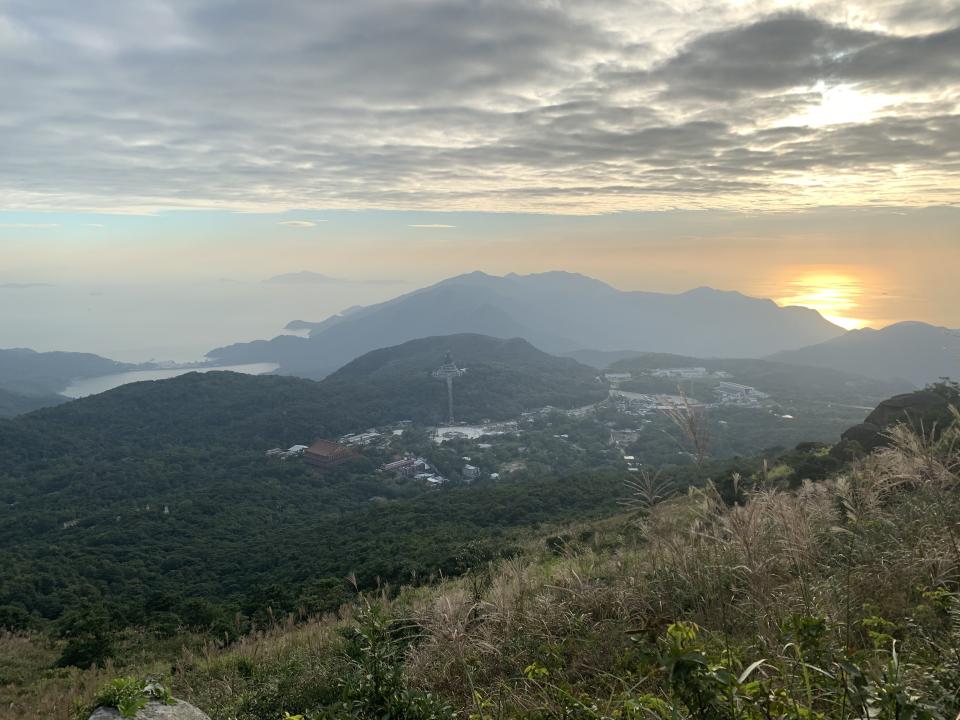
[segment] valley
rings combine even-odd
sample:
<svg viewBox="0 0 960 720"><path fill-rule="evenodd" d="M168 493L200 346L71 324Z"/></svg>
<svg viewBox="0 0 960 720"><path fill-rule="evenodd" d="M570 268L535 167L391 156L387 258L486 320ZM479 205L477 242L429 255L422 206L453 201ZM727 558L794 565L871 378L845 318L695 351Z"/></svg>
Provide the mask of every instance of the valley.
<svg viewBox="0 0 960 720"><path fill-rule="evenodd" d="M772 459L802 442L835 443L843 431L863 419L864 411L835 401L854 398L876 404L899 386L824 370L801 370L766 361L711 361L660 355L619 361L605 375L569 359L553 357L522 341L458 335L418 340L366 354L320 382L271 375L257 376L226 372L192 373L167 380L139 382L0 424L0 492L5 508L0 526L4 563L13 570L0 580L0 606L22 607L37 624L56 619L77 604L72 595L82 586L85 602L107 603L124 623L152 623L158 612L172 622L174 608L152 609L140 587L203 600L222 613L246 601L242 582L298 588L285 607L291 612L312 583L355 575L362 586L450 572L459 547L472 540L498 537L501 544L524 527L612 509L621 495L629 463L662 470L684 486L698 477L681 433L665 412L623 401L625 396L654 397L624 390L682 393L705 404L710 430L709 459L717 469L762 454ZM320 474L297 457L281 462L263 457L271 448L306 447L320 437L342 442L354 452L354 461ZM448 411L445 385L430 374L448 353L466 367L453 385L458 424L443 426ZM443 482L396 476L381 469L406 457L421 458ZM757 401L715 401L717 383L743 389L732 381L754 382ZM38 591L29 580L39 569L51 582ZM405 549L383 553L387 535ZM297 552L287 556L282 549L296 537Z"/></svg>

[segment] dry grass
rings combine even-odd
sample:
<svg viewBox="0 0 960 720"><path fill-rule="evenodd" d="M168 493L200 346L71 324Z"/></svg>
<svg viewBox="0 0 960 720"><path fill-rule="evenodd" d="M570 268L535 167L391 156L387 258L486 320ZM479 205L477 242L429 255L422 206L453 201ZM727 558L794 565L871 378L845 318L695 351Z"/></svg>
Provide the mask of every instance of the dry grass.
<svg viewBox="0 0 960 720"><path fill-rule="evenodd" d="M960 557L955 539L959 505L957 494L960 445L955 431L938 440L898 429L893 434L894 444L855 465L847 475L825 483L805 483L794 492L761 488L750 493L746 503L728 508L712 486L659 505L641 521L634 537L595 537L595 545L617 544L616 551L587 549L560 559L517 559L498 567L480 604L474 603L458 581L444 584L429 601L405 609L420 626L426 639L411 652L407 670L418 686L458 698L461 709L472 709L469 687L477 686L495 698L506 686L521 707L535 698L518 699L520 670L534 662L563 669L565 683L598 689L617 668L617 655L630 652L624 637L627 631L652 635L680 617L757 644L758 649L778 652L791 615L823 616L852 627L851 608L861 615L864 607L897 621L916 600L917 588L942 586L957 579Z"/></svg>
<svg viewBox="0 0 960 720"><path fill-rule="evenodd" d="M82 671L75 668L50 669L59 655L57 647L41 636L0 633L0 720L22 720L26 718L49 718L53 720L67 720L71 717L76 704L91 699L99 686L117 675L117 670L111 664L104 668Z"/></svg>
<svg viewBox="0 0 960 720"><path fill-rule="evenodd" d="M548 705L538 673L569 694L586 693L599 701L644 685L631 636L654 639L678 618L695 622L763 658L783 653L785 631L795 614L827 618L853 648L867 641L857 619L873 612L896 623L915 610L921 588L957 587L960 568L958 473L960 463L960 429L935 438L897 429L892 435L893 445L854 465L843 477L786 491L756 485L743 504L728 506L712 486L660 502L653 508L594 525L587 541L570 543L559 557L541 543L531 544L523 555L428 588L407 589L391 600L384 595L375 601L415 635L407 650L404 671L411 687L427 690L448 700L462 714L483 712L485 716L512 716ZM325 703L345 671L342 649L345 630L354 623L349 608L339 616L288 624L244 638L226 648L210 643L189 645L171 656L174 691L207 710L215 720L267 718ZM57 651L36 637L0 636L0 671L21 686L0 688L0 720L34 717L67 720L75 700L90 697L95 687L121 670L47 671ZM570 528L572 538L585 528Z"/></svg>

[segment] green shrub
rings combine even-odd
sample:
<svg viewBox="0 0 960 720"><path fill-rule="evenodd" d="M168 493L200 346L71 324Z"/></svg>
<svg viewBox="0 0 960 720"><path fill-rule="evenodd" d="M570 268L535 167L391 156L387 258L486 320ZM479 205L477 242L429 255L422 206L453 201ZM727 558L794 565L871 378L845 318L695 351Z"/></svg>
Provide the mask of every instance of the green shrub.
<svg viewBox="0 0 960 720"><path fill-rule="evenodd" d="M167 687L154 678L143 680L133 677L121 677L112 680L100 688L90 703L78 707L75 714L78 720L85 720L95 710L100 707L115 708L123 718L132 718L151 701L172 705L176 702Z"/></svg>

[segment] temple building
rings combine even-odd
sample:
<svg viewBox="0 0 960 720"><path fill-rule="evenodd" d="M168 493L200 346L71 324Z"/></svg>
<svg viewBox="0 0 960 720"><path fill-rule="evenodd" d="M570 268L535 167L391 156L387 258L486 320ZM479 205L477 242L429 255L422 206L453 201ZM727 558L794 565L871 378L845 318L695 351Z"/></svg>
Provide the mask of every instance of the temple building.
<svg viewBox="0 0 960 720"><path fill-rule="evenodd" d="M318 439L303 452L303 457L305 462L322 470L327 470L360 457L357 453L345 446L336 442L322 439Z"/></svg>

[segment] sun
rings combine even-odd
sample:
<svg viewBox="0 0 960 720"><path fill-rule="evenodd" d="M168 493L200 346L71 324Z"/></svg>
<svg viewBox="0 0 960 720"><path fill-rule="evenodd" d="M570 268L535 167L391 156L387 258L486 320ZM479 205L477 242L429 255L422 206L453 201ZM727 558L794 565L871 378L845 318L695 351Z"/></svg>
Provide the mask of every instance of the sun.
<svg viewBox="0 0 960 720"><path fill-rule="evenodd" d="M867 321L856 316L864 290L862 281L853 275L840 273L815 272L802 275L788 282L785 290L787 294L778 299L778 304L808 307L817 311L832 323L849 330L861 328L867 325Z"/></svg>

